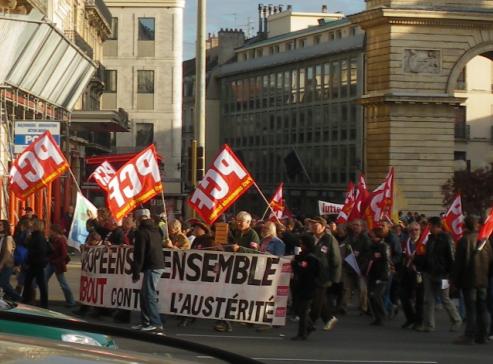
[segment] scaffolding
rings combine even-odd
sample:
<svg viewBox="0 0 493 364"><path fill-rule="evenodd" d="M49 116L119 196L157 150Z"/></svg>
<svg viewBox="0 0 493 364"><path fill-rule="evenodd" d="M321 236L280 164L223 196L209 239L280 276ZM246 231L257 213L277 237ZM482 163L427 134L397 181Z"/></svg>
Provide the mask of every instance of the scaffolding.
<svg viewBox="0 0 493 364"><path fill-rule="evenodd" d="M0 132L0 219L7 219L12 226L16 225L25 207L31 207L36 215L41 219L45 220L48 227L52 222L59 223L61 219L62 206L68 207L71 203L71 180L68 173L52 182L46 187L34 193L24 201L17 198L9 189L9 177L10 165L15 158L14 151L14 127L16 121L43 120L51 120L61 122L63 135L65 130L65 149L66 157L70 164L69 145L67 136L70 119L70 113L63 109L10 86L2 85L0 89L0 121L1 125Z"/></svg>

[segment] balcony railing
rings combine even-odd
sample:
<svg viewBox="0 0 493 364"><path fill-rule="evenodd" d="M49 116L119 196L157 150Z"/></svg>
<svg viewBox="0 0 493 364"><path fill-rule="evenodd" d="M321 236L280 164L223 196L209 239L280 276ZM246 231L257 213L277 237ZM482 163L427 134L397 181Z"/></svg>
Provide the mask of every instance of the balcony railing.
<svg viewBox="0 0 493 364"><path fill-rule="evenodd" d="M91 10L95 10L103 21L110 27L111 27L111 23L112 15L110 11L106 5L103 0L86 0L86 9Z"/></svg>
<svg viewBox="0 0 493 364"><path fill-rule="evenodd" d="M67 38L71 41L83 52L89 57L92 59L93 57L93 49L76 30L65 30L64 33Z"/></svg>

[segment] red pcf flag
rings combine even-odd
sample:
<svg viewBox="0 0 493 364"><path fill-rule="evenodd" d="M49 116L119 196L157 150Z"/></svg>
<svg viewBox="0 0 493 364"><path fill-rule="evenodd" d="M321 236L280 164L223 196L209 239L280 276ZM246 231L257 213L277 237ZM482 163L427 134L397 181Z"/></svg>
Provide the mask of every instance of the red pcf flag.
<svg viewBox="0 0 493 364"><path fill-rule="evenodd" d="M449 208L443 220L444 227L451 235L455 242L462 238L463 234L463 214L462 209L461 198L458 194Z"/></svg>
<svg viewBox="0 0 493 364"><path fill-rule="evenodd" d="M270 202L270 206L273 212L272 211L268 219L275 221L282 218L285 207L284 201L283 198L283 183L281 183L278 187L272 198Z"/></svg>
<svg viewBox="0 0 493 364"><path fill-rule="evenodd" d="M369 193L367 189L366 183L363 175L360 175L359 180L358 186L356 192L356 196L354 206L348 219L349 222L362 218L365 206L364 205L369 197Z"/></svg>
<svg viewBox="0 0 493 364"><path fill-rule="evenodd" d="M228 145L225 145L190 198L189 203L202 218L206 224L211 224L223 213L244 193L254 184L254 180Z"/></svg>
<svg viewBox="0 0 493 364"><path fill-rule="evenodd" d="M421 235L416 244L415 250L415 254L419 256L421 256L425 255L426 251L426 246L428 242L430 233L430 229L428 225L427 225L425 229L423 231Z"/></svg>
<svg viewBox="0 0 493 364"><path fill-rule="evenodd" d="M364 211L364 215L368 226L370 230L377 226L386 216L390 218L393 204L393 189L394 171L392 167L385 179L385 181L371 193Z"/></svg>
<svg viewBox="0 0 493 364"><path fill-rule="evenodd" d="M489 238L493 232L493 208L492 208L488 216L480 230L479 234L478 235L478 241L481 241L489 239Z"/></svg>
<svg viewBox="0 0 493 364"><path fill-rule="evenodd" d="M107 204L115 220L120 220L138 205L146 202L163 191L163 189L155 147L151 145L130 160L116 172L115 176L109 181L107 188Z"/></svg>
<svg viewBox="0 0 493 364"><path fill-rule="evenodd" d="M108 161L104 161L101 165L97 167L93 173L89 176L89 179L94 178L94 179L99 186L105 191L107 191L108 185L111 179L115 176L116 172L112 166Z"/></svg>
<svg viewBox="0 0 493 364"><path fill-rule="evenodd" d="M48 130L25 149L12 164L9 177L9 187L19 199L24 200L33 193L40 189L45 187L51 182L66 171L69 167L68 163L56 142Z"/></svg>
<svg viewBox="0 0 493 364"><path fill-rule="evenodd" d="M354 197L355 191L355 187L354 185L350 180L347 187L347 191L345 201L343 207L340 212L337 218L336 223L337 224L343 224L347 222L355 203L355 195Z"/></svg>

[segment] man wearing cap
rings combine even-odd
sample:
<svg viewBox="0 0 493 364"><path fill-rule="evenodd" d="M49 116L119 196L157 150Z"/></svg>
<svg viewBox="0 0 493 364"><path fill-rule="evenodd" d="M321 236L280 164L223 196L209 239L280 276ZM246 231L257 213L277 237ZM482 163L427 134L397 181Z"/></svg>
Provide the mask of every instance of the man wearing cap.
<svg viewBox="0 0 493 364"><path fill-rule="evenodd" d="M320 261L320 273L317 279L317 288L311 309L311 320L314 324L320 316L324 323L324 330L329 331L333 329L338 319L332 314L328 299L329 288L335 283L339 283L341 279L342 269L342 265L339 244L333 235L327 231L327 221L323 218L319 216L307 220L312 234L315 240L315 248L314 253Z"/></svg>
<svg viewBox="0 0 493 364"><path fill-rule="evenodd" d="M157 290L159 281L164 271L164 260L162 250L162 236L154 222L148 209L142 209L135 212L135 217L139 226L135 233L134 252L134 259L132 265L132 279L135 284L140 278L140 273L143 272L143 278L140 296L141 316L141 323L131 328L149 332L156 331L161 332L163 327L159 311L158 298Z"/></svg>

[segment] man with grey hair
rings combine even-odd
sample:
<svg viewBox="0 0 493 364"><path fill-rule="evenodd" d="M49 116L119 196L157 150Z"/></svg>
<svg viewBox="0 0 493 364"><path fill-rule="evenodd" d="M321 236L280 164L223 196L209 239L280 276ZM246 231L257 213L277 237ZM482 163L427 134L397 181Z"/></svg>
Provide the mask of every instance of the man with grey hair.
<svg viewBox="0 0 493 364"><path fill-rule="evenodd" d="M258 235L256 231L251 227L252 217L248 212L244 211L240 211L236 216L235 223L235 228L231 232L228 240L231 245L232 243L232 250L235 252L256 252L259 250L260 240Z"/></svg>

